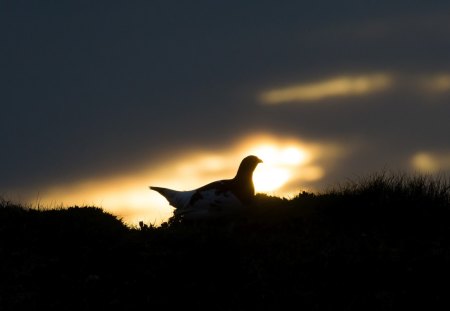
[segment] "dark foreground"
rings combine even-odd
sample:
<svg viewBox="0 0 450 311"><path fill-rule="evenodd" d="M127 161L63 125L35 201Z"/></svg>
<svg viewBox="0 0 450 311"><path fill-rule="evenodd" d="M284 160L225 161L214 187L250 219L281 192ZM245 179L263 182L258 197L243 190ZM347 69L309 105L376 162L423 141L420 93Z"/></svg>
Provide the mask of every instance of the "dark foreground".
<svg viewBox="0 0 450 311"><path fill-rule="evenodd" d="M288 200L258 195L254 208L234 219L204 223L185 223L174 220L158 228L144 225L139 228L129 228L115 217L98 208L76 208L46 211L27 210L7 202L0 203L0 310L102 310L115 307L123 310L158 309L176 307L217 310L274 310L278 309L317 310L395 310L411 307L429 310L450 308L450 190L447 183L423 178L388 177L382 174L321 195L303 193L294 199Z"/></svg>

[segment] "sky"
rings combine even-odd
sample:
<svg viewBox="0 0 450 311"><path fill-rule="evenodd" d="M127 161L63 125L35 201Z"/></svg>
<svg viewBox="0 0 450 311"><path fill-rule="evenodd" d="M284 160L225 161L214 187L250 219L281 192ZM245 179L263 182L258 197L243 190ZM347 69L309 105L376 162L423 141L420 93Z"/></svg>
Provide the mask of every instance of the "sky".
<svg viewBox="0 0 450 311"><path fill-rule="evenodd" d="M172 210L164 199L148 189L149 184L188 191L214 180L233 177L242 158L253 153L264 160L255 171L256 192L289 197L303 190L320 192L347 180L384 170L436 173L450 173L450 1L169 1L0 1L0 196L37 206L84 205L96 204L132 223L139 221L159 223L171 215Z"/></svg>

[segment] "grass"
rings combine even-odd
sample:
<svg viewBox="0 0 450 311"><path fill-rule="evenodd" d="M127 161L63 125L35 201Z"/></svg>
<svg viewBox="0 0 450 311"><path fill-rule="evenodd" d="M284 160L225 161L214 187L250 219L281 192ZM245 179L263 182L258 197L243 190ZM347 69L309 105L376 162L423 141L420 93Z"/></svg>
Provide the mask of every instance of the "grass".
<svg viewBox="0 0 450 311"><path fill-rule="evenodd" d="M149 308L193 307L199 309L239 310L303 308L309 310L339 309L352 310L393 310L410 307L436 309L450 306L448 281L450 277L450 182L444 177L381 173L339 185L323 193L302 192L291 200L258 194L252 207L245 213L234 219L210 222L185 222L173 218L159 227L143 223L138 227L128 227L113 215L95 207L42 210L27 209L4 200L0 202L0 310L40 309L89 310L112 307L130 310Z"/></svg>

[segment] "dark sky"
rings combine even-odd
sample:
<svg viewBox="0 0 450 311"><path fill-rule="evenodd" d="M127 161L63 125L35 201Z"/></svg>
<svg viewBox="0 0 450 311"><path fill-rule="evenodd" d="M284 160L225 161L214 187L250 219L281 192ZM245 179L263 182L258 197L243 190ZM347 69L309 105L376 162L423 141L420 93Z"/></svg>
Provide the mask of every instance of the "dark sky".
<svg viewBox="0 0 450 311"><path fill-rule="evenodd" d="M419 153L434 164L433 168L450 171L450 1L443 1L101 1L6 1L0 2L0 151L0 193L11 191L37 192L49 185L68 183L95 176L117 175L163 159L196 148L220 150L250 133L267 132L280 137L289 136L319 143L323 141L357 145L326 177L337 180L382 169L415 169L411 162ZM262 102L261 94L274 89L318 83L343 76L370 77L380 73L389 79L388 85L377 91L357 95L329 96L319 100L300 99L273 105Z"/></svg>

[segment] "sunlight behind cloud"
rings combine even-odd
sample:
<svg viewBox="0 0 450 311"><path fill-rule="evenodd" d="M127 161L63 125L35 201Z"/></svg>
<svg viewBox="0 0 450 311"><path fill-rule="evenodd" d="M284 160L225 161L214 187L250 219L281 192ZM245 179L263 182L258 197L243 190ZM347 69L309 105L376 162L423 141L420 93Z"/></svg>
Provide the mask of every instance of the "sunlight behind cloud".
<svg viewBox="0 0 450 311"><path fill-rule="evenodd" d="M387 89L392 83L392 77L386 74L367 74L369 75L346 76L340 76L331 78L321 81L295 85L269 90L261 94L260 98L263 103L271 105L293 102L317 101L332 97L357 96L373 93Z"/></svg>
<svg viewBox="0 0 450 311"><path fill-rule="evenodd" d="M450 154L437 153L427 152L419 152L413 156L411 160L411 164L413 168L426 173L436 173L440 171L450 170Z"/></svg>
<svg viewBox="0 0 450 311"><path fill-rule="evenodd" d="M262 165L255 171L253 180L257 191L266 192L280 189L293 175L293 170L300 165L306 164L310 157L311 157L305 149L299 146L290 145L284 146L277 146L273 142L269 145L259 145L249 151L249 154L255 154L263 159L265 165Z"/></svg>
<svg viewBox="0 0 450 311"><path fill-rule="evenodd" d="M172 214L173 209L163 197L157 193L149 190L147 186L157 186L166 187L178 190L191 190L216 180L233 178L242 159L247 155L254 154L261 158L264 162L258 165L254 173L255 192L265 192L273 195L286 196L294 194L302 187L302 183L321 179L325 173L324 168L316 161L324 154L330 157L336 156L337 149L324 144L320 145L289 138L281 138L269 135L253 135L239 141L225 149L210 151L201 150L193 151L184 151L180 156L161 162L150 164L139 172L132 172L128 174L109 178L86 180L75 184L52 188L42 194L41 204L59 205L62 201L65 206L78 205L93 205L102 207L106 210L124 219L127 223L136 224L141 220L147 223L159 224L168 219Z"/></svg>

